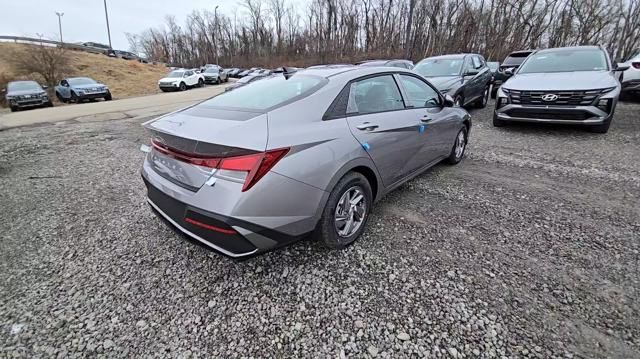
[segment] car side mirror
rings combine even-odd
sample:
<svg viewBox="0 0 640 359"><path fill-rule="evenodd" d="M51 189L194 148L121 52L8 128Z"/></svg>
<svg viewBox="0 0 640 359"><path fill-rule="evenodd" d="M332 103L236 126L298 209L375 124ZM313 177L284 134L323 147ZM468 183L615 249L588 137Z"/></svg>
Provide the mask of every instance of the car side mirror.
<svg viewBox="0 0 640 359"><path fill-rule="evenodd" d="M507 68L509 69L505 69L504 73L507 75L511 76L512 74L513 76L513 69L511 68Z"/></svg>
<svg viewBox="0 0 640 359"><path fill-rule="evenodd" d="M625 64L619 63L617 63L615 68L614 71L620 72L628 70L630 67L630 66Z"/></svg>
<svg viewBox="0 0 640 359"><path fill-rule="evenodd" d="M453 98L450 95L446 94L444 96L444 106L447 107L453 107L455 102Z"/></svg>
<svg viewBox="0 0 640 359"><path fill-rule="evenodd" d="M47 90L48 88L48 86L46 85L41 85L41 86L43 90Z"/></svg>
<svg viewBox="0 0 640 359"><path fill-rule="evenodd" d="M464 76L466 77L467 76L474 76L478 74L480 72L478 71L474 69L475 70L470 70L466 72L465 72Z"/></svg>

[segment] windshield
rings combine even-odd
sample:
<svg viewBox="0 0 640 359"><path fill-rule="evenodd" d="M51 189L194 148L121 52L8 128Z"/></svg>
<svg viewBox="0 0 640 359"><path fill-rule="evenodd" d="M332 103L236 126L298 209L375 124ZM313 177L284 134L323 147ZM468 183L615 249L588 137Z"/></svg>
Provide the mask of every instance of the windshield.
<svg viewBox="0 0 640 359"><path fill-rule="evenodd" d="M328 80L321 77L305 75L293 75L287 79L285 76L277 76L265 78L261 80L239 88L233 91L223 93L204 102L203 105L208 106L215 106L246 109L253 110L265 110L281 104L297 97L309 94Z"/></svg>
<svg viewBox="0 0 640 359"><path fill-rule="evenodd" d="M96 81L92 80L94 79L86 78L72 78L68 79L68 81L69 84L75 86L79 85L83 85L96 84Z"/></svg>
<svg viewBox="0 0 640 359"><path fill-rule="evenodd" d="M41 88L39 84L33 81L24 81L22 82L15 82L9 83L8 88L9 91L20 91L37 90L41 90Z"/></svg>
<svg viewBox="0 0 640 359"><path fill-rule="evenodd" d="M518 73L533 73L556 72L589 71L599 71L608 69L607 61L603 51L594 49L577 49L574 50L545 51L531 55L520 67Z"/></svg>
<svg viewBox="0 0 640 359"><path fill-rule="evenodd" d="M184 73L184 71L173 71L166 76L168 78L182 78Z"/></svg>
<svg viewBox="0 0 640 359"><path fill-rule="evenodd" d="M217 73L220 71L216 68L210 68L212 67L205 69L205 73Z"/></svg>
<svg viewBox="0 0 640 359"><path fill-rule="evenodd" d="M463 59L461 58L459 59L425 59L415 66L414 70L420 74L426 77L451 76L455 76L459 75L463 63Z"/></svg>

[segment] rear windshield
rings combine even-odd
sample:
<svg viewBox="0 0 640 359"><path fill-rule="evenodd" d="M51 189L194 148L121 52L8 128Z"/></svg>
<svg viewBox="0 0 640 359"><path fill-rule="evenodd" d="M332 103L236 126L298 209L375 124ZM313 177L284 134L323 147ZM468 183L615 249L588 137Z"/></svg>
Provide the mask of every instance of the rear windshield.
<svg viewBox="0 0 640 359"><path fill-rule="evenodd" d="M564 72L583 71L597 71L608 70L608 64L604 52L598 49L578 49L574 50L568 50L546 51L541 52L531 55L519 68L518 73Z"/></svg>
<svg viewBox="0 0 640 359"><path fill-rule="evenodd" d="M513 53L515 54L510 54L503 62L502 66L518 66L523 63L523 62L530 53Z"/></svg>
<svg viewBox="0 0 640 359"><path fill-rule="evenodd" d="M202 105L209 106L232 108L262 111L272 108L294 99L311 94L327 82L324 78L316 76L295 74L287 79L284 75L268 77L261 80L222 94L205 101Z"/></svg>
<svg viewBox="0 0 640 359"><path fill-rule="evenodd" d="M205 70L205 73L219 73L219 69L217 68L210 67Z"/></svg>

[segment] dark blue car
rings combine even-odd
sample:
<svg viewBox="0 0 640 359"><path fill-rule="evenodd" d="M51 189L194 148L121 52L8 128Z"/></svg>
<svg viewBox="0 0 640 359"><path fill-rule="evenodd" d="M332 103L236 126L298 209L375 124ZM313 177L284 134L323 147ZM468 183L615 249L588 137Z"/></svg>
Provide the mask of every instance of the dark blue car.
<svg viewBox="0 0 640 359"><path fill-rule="evenodd" d="M102 98L107 101L111 100L112 96L107 86L87 77L74 77L61 80L59 84L55 88L57 98L62 102L71 102L78 103L84 100L91 100L99 98Z"/></svg>

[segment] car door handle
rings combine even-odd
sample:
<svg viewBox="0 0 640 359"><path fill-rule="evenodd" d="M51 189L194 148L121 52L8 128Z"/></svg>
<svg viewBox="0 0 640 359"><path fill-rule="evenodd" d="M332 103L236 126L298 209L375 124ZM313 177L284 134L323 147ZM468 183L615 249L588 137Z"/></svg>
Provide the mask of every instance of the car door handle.
<svg viewBox="0 0 640 359"><path fill-rule="evenodd" d="M432 118L427 117L429 116L425 116L421 118L421 122L426 123L430 122L431 120L432 122Z"/></svg>
<svg viewBox="0 0 640 359"><path fill-rule="evenodd" d="M369 122L366 122L362 124L355 127L358 129L364 131L370 131L375 129L379 127L378 125L367 123Z"/></svg>

